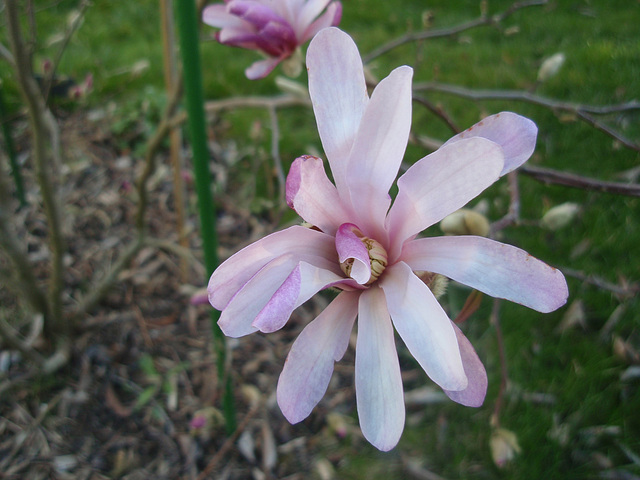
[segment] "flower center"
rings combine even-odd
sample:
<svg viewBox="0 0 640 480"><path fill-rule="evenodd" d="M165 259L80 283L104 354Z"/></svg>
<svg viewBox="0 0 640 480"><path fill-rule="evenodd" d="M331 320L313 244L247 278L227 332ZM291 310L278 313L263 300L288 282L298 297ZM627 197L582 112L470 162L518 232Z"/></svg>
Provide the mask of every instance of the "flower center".
<svg viewBox="0 0 640 480"><path fill-rule="evenodd" d="M383 246L377 241L365 236L358 230L354 230L354 232L367 249L371 270L371 274L369 280L364 285L368 286L375 282L385 270L388 258L387 253ZM340 264L341 269L347 276L351 276L351 272L354 264L354 258L349 258Z"/></svg>

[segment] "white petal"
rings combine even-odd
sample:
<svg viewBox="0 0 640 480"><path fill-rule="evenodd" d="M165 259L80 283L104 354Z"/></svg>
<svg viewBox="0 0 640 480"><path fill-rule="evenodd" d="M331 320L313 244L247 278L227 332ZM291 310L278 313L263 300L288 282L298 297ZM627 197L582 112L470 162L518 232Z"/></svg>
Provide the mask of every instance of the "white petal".
<svg viewBox="0 0 640 480"><path fill-rule="evenodd" d="M358 225L366 235L380 239L385 217L390 204L389 189L395 180L406 149L411 123L411 83L413 71L410 67L404 66L396 69L387 77L380 82L374 91L362 118L347 165L347 178L351 203L358 218Z"/></svg>
<svg viewBox="0 0 640 480"><path fill-rule="evenodd" d="M342 358L347 348L351 331L357 314L358 292L341 292L319 316L305 327L292 346L279 379L277 389L277 401L285 417L294 425L306 418L324 395L332 375L334 363Z"/></svg>
<svg viewBox="0 0 640 480"><path fill-rule="evenodd" d="M259 271L268 263L281 255L290 254L296 257L298 261L305 261L312 264L317 264L316 259L320 257L335 261L337 255L335 251L335 240L332 236L300 226L294 226L267 236L248 246L236 253L220 265L211 276L208 287L210 304L219 310L223 310L235 294ZM335 273L339 273L339 269L337 263Z"/></svg>
<svg viewBox="0 0 640 480"><path fill-rule="evenodd" d="M358 330L355 365L355 377L358 415L361 428L366 439L380 450L387 451L393 448L398 442L404 428L405 414L402 380L394 339L394 333L386 306L385 295L376 285L360 294L358 314Z"/></svg>
<svg viewBox="0 0 640 480"><path fill-rule="evenodd" d="M252 326L265 333L270 333L278 330L285 325L293 311L321 290L345 280L342 275L338 275L328 270L314 266L304 262L300 262L289 275L262 309L253 321Z"/></svg>
<svg viewBox="0 0 640 480"><path fill-rule="evenodd" d="M296 159L291 166L286 182L286 196L287 204L293 209L306 221L328 234L334 235L340 225L347 222L348 216L343 206L335 186L327 178L322 160L312 156L304 156Z"/></svg>
<svg viewBox="0 0 640 480"><path fill-rule="evenodd" d="M415 276L407 264L399 262L386 269L381 284L387 299L387 303L393 324L409 350L430 378L444 389L458 391L466 388L467 382L455 333L450 320L425 283Z"/></svg>
<svg viewBox="0 0 640 480"><path fill-rule="evenodd" d="M503 154L500 146L483 138L470 138L445 146L415 163L398 181L399 192L391 209L387 221L387 227L392 236L393 250L390 254L390 261L395 260L404 241L462 207L498 179L503 166Z"/></svg>
<svg viewBox="0 0 640 480"><path fill-rule="evenodd" d="M465 138L480 137L490 140L498 144L503 148L504 156L504 167L500 175L508 173L521 165L531 156L535 149L538 128L535 123L527 118L511 112L502 112L486 118L464 131L448 140L445 145L450 144Z"/></svg>
<svg viewBox="0 0 640 480"><path fill-rule="evenodd" d="M415 270L425 270L438 273L497 298L502 298L515 302L544 313L555 310L564 304L568 296L568 288L564 277L560 271L540 261L521 249L482 237L468 236L419 238L405 244L401 258Z"/></svg>
<svg viewBox="0 0 640 480"><path fill-rule="evenodd" d="M320 137L332 171L338 190L343 191L346 187L345 169L347 160L366 105L368 101L368 97L361 59L355 43L347 34L333 27L321 31L312 39L307 52L307 65L309 80L309 89Z"/></svg>

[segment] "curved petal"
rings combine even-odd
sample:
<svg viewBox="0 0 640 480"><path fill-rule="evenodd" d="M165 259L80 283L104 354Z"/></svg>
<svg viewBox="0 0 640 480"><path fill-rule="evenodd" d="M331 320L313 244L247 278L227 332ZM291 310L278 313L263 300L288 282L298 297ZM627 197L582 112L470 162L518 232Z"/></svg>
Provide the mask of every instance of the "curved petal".
<svg viewBox="0 0 640 480"><path fill-rule="evenodd" d="M340 1L335 1L330 4L325 12L305 29L300 38L300 43L304 43L315 36L320 31L325 28L332 26L336 26L340 23L342 15L342 5Z"/></svg>
<svg viewBox="0 0 640 480"><path fill-rule="evenodd" d="M406 243L400 257L415 270L425 270L438 273L494 297L507 299L544 313L550 312L565 304L568 296L568 288L562 272L533 257L521 249L482 237L468 236L457 236L453 237L438 237L417 239Z"/></svg>
<svg viewBox="0 0 640 480"><path fill-rule="evenodd" d="M314 264L324 259L335 264L334 273L340 273L336 260L335 241L333 237L317 231L300 226L295 226L267 236L241 250L229 258L219 266L211 276L208 286L209 301L213 307L219 310L223 310L238 291L267 264L276 258L288 253L297 259L294 263L301 261Z"/></svg>
<svg viewBox="0 0 640 480"><path fill-rule="evenodd" d="M282 58L276 57L262 60L256 61L245 70L245 76L250 80L255 80L260 79L265 77L274 70L277 65L282 61Z"/></svg>
<svg viewBox="0 0 640 480"><path fill-rule="evenodd" d="M394 339L393 329L386 306L385 296L380 288L375 285L361 294L358 309L358 330L355 363L355 375L357 406L360 426L366 439L380 450L387 451L393 448L398 442L404 428L405 414L402 379Z"/></svg>
<svg viewBox="0 0 640 480"><path fill-rule="evenodd" d="M529 119L511 112L502 112L486 118L464 131L448 140L444 145L448 145L465 138L480 137L490 140L498 144L503 148L504 156L504 165L501 175L508 173L523 164L534 153L538 129L536 124Z"/></svg>
<svg viewBox="0 0 640 480"><path fill-rule="evenodd" d="M465 374L455 332L448 317L429 289L419 278L415 276L407 264L399 262L386 269L381 285L386 297L393 324L409 350L430 378L443 389L458 391L467 388L467 378Z"/></svg>
<svg viewBox="0 0 640 480"><path fill-rule="evenodd" d="M285 325L294 309L309 299L319 291L323 289L343 281L344 277L325 269L314 266L304 262L300 262L283 282L253 321L252 326L265 333L270 333L278 330Z"/></svg>
<svg viewBox="0 0 640 480"><path fill-rule="evenodd" d="M335 234L338 226L346 222L348 217L343 207L337 191L333 184L327 178L322 160L312 156L303 156L296 159L291 166L286 182L286 196L287 204L299 214L304 220L317 227L322 231L331 235Z"/></svg>
<svg viewBox="0 0 640 480"><path fill-rule="evenodd" d="M347 223L340 226L336 234L336 250L338 254L338 259L341 264L345 262L349 259L353 259L353 263L350 276L352 278L362 285L366 284L369 280L371 276L371 267L368 249L354 231L358 231L358 226Z"/></svg>
<svg viewBox="0 0 640 480"><path fill-rule="evenodd" d="M294 269L298 262L290 255L282 255L267 264L248 281L240 289L222 311L218 324L225 335L234 338L240 337L258 331L253 325L254 320Z"/></svg>
<svg viewBox="0 0 640 480"><path fill-rule="evenodd" d="M202 19L205 24L218 28L233 27L243 27L248 30L251 29L247 23L236 16L229 13L225 4L216 4L214 5L210 5L204 8L202 14Z"/></svg>
<svg viewBox="0 0 640 480"><path fill-rule="evenodd" d="M334 363L342 358L348 346L350 335L357 315L358 293L352 292L341 292L319 316L305 327L294 343L288 355L277 385L277 401L284 415L290 423L295 424L306 418L324 395L332 375Z"/></svg>
<svg viewBox="0 0 640 480"><path fill-rule="evenodd" d="M347 164L347 179L349 186L349 195L353 210L358 217L358 224L365 234L380 239L384 225L384 220L391 202L388 192L396 177L407 145L411 124L411 100L412 96L411 85L413 71L410 67L404 66L396 69L377 85L363 115Z"/></svg>
<svg viewBox="0 0 640 480"><path fill-rule="evenodd" d="M387 219L387 228L392 236L391 240L392 250L389 258L394 261L400 252L401 246L404 241L462 207L498 179L503 166L503 154L500 146L483 138L473 138L459 141L441 148L420 160L407 170L398 180L399 191Z"/></svg>
<svg viewBox="0 0 640 480"><path fill-rule="evenodd" d="M352 39L345 33L336 28L332 27L321 31L312 39L307 52L307 66L309 81L309 91L318 128L324 151L328 159L338 191L346 191L346 162L368 100L367 89L364 76L362 62L356 46Z"/></svg>
<svg viewBox="0 0 640 480"><path fill-rule="evenodd" d="M322 11L327 7L331 0L309 0L304 2L299 9L295 23L297 27L301 27L304 29L313 22L314 19L319 16Z"/></svg>
<svg viewBox="0 0 640 480"><path fill-rule="evenodd" d="M471 407L480 407L483 403L487 392L488 382L486 371L482 363L470 342L458 327L452 323L457 338L465 373L468 380L468 385L464 390L458 391L454 391L444 390L445 394L452 400L460 404Z"/></svg>

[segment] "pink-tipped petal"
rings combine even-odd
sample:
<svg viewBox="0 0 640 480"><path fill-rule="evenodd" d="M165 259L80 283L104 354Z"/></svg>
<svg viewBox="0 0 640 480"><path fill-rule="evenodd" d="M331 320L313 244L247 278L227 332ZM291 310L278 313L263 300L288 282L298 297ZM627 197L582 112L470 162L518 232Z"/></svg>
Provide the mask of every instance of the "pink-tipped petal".
<svg viewBox="0 0 640 480"><path fill-rule="evenodd" d="M230 337L237 338L254 332L258 329L253 326L253 322L260 312L295 268L298 262L291 255L284 255L271 261L252 277L236 294L222 312L218 324L225 335Z"/></svg>
<svg viewBox="0 0 640 480"><path fill-rule="evenodd" d="M366 439L380 450L387 451L393 448L398 442L404 428L405 414L402 379L395 345L393 329L386 306L385 295L379 287L375 286L361 293L358 310L358 331L356 347L355 374L357 407L360 426Z"/></svg>
<svg viewBox="0 0 640 480"><path fill-rule="evenodd" d="M252 326L265 333L271 333L277 331L285 325L294 309L305 302L319 291L343 280L343 276L309 264L302 262L297 265L272 296L253 321Z"/></svg>
<svg viewBox="0 0 640 480"><path fill-rule="evenodd" d="M415 163L398 181L399 192L387 218L387 228L393 236L391 258L395 260L404 241L425 229L466 204L498 179L503 166L502 147L484 138L470 138L445 146Z"/></svg>
<svg viewBox="0 0 640 480"><path fill-rule="evenodd" d="M498 144L503 148L504 156L504 165L501 175L508 173L523 164L534 153L538 129L536 124L529 119L511 112L502 112L486 118L464 131L448 140L445 146L463 139L477 137L485 138Z"/></svg>
<svg viewBox="0 0 640 480"><path fill-rule="evenodd" d="M445 394L452 400L465 406L474 407L480 407L483 403L487 392L488 382L486 371L474 348L466 337L456 325L452 324L455 331L466 376L468 380L468 385L464 390L454 391L444 390Z"/></svg>
<svg viewBox="0 0 640 480"><path fill-rule="evenodd" d="M384 225L384 220L391 201L388 192L396 177L407 145L411 122L411 100L412 96L411 85L413 71L410 67L404 66L396 69L378 84L373 93L362 118L347 165L347 176L351 203L358 218L358 224L367 235L380 238Z"/></svg>
<svg viewBox="0 0 640 480"><path fill-rule="evenodd" d="M533 257L521 249L482 237L468 236L456 236L454 237L438 237L417 239L406 243L402 253L401 258L415 270L424 270L438 273L494 297L506 299L523 305L543 313L552 311L565 304L568 296L568 288L562 272Z"/></svg>
<svg viewBox="0 0 640 480"><path fill-rule="evenodd" d="M279 379L277 389L277 401L285 417L294 425L306 418L324 395L332 375L334 363L342 358L347 348L351 331L357 314L358 292L341 292L317 318L307 325L297 338L290 351Z"/></svg>
<svg viewBox="0 0 640 480"><path fill-rule="evenodd" d="M289 253L298 260L317 265L322 258L326 259L326 263L335 263L335 273L340 273L339 268L336 263L335 241L333 237L317 231L300 226L295 226L267 236L241 250L222 263L211 276L208 286L209 300L212 306L219 310L223 310L238 291L258 272L273 259Z"/></svg>
<svg viewBox="0 0 640 480"><path fill-rule="evenodd" d="M325 28L332 26L336 26L340 23L342 15L342 5L338 0L329 5L325 13L323 14L310 24L301 35L301 44L312 38L320 31Z"/></svg>
<svg viewBox="0 0 640 480"><path fill-rule="evenodd" d="M304 156L296 159L291 166L286 182L286 196L287 204L293 209L306 221L328 234L333 235L340 224L345 223L348 216L343 207L336 188L327 178L322 160L312 156Z"/></svg>
<svg viewBox="0 0 640 480"><path fill-rule="evenodd" d="M313 22L316 17L318 17L331 1L332 0L309 0L301 4L298 14L296 24L304 29ZM295 33L301 34L301 31ZM301 38L300 34L298 38Z"/></svg>
<svg viewBox="0 0 640 480"><path fill-rule="evenodd" d="M360 284L363 285L367 283L371 276L371 267L368 249L358 236L354 232L359 231L358 227L353 224L347 223L340 226L336 234L336 250L338 254L338 259L340 263L344 263L349 259L353 259L353 263L350 276Z"/></svg>
<svg viewBox="0 0 640 480"><path fill-rule="evenodd" d="M309 81L309 91L323 148L328 158L336 185L340 192L347 192L346 162L367 103L368 97L361 58L354 42L347 34L331 26L321 31L312 39L307 52L307 65Z"/></svg>
<svg viewBox="0 0 640 480"><path fill-rule="evenodd" d="M386 297L389 312L398 333L411 353L431 379L444 389L458 391L465 389L468 385L455 332L447 315L424 282L414 275L407 263L399 262L386 269L381 285Z"/></svg>

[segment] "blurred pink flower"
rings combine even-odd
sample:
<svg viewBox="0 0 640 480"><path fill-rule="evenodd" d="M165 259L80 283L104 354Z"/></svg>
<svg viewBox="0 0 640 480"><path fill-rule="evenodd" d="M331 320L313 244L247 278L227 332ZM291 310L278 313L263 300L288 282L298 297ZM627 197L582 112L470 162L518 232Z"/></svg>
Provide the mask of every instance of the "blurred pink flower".
<svg viewBox="0 0 640 480"><path fill-rule="evenodd" d="M477 236L416 238L417 234L466 204L504 174L525 162L534 151L537 129L532 121L509 112L494 115L449 140L443 147L415 163L398 180L398 193L392 206L388 192L398 172L407 144L411 121L411 67L399 67L379 83L369 99L358 49L349 36L334 27L321 31L310 44L307 56L310 93L320 136L336 185L327 178L321 158L302 156L292 163L286 186L287 203L313 228L294 226L261 239L232 256L213 273L208 286L210 304L222 311L219 324L226 336L239 337L256 331L273 332L284 326L293 310L324 288L335 287L341 291L317 318L307 325L293 344L278 383L277 399L284 416L293 424L307 417L326 391L335 363L343 357L357 316L358 328L355 357L355 382L359 422L364 435L377 449L388 450L397 445L403 429L405 417L402 383L394 336L394 328L428 376L443 389L451 399L466 406L481 406L487 390L487 373L469 341L451 321L426 284L414 272L435 272L495 297L511 300L544 313L564 305L569 291L562 273L517 248Z"/></svg>
<svg viewBox="0 0 640 480"><path fill-rule="evenodd" d="M224 4L210 5L203 10L203 22L211 26L221 28L215 35L219 43L260 51L269 58L254 63L244 72L249 79L257 79L265 77L281 62L292 55L298 47L308 41L323 28L337 25L340 21L343 7L339 1L327 0L225 0Z"/></svg>

